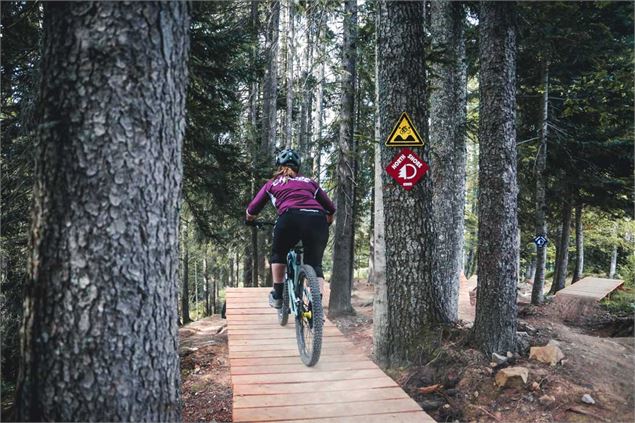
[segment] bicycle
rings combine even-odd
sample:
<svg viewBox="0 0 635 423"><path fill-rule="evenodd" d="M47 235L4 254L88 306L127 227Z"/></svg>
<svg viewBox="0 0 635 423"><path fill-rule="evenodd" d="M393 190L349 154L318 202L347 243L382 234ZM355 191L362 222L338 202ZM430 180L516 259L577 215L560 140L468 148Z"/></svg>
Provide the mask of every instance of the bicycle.
<svg viewBox="0 0 635 423"><path fill-rule="evenodd" d="M303 263L303 248L300 241L287 255L286 277L284 282L283 295L283 305L278 311L278 321L281 326L286 326L290 314L295 317L296 339L301 360L308 367L314 366L319 360L321 352L324 317L319 283L313 267ZM247 225L261 229L266 226L275 226L275 222L253 220L255 221L246 221Z"/></svg>

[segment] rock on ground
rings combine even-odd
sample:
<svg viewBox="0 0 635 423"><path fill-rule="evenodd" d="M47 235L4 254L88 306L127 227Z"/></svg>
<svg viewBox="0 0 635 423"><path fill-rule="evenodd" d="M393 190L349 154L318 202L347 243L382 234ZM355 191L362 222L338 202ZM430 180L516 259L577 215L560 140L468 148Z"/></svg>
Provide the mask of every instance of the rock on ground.
<svg viewBox="0 0 635 423"><path fill-rule="evenodd" d="M495 379L496 384L500 387L523 387L527 383L529 374L529 370L524 367L507 367L509 368L502 369L496 374Z"/></svg>

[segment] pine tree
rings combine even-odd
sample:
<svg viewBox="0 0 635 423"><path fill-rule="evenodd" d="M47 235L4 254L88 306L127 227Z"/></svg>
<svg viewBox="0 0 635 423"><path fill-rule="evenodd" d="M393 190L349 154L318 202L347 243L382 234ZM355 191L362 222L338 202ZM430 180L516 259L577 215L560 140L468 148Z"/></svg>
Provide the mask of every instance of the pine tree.
<svg viewBox="0 0 635 423"><path fill-rule="evenodd" d="M479 146L480 150L479 175L478 282L475 322L472 333L476 344L486 353L514 351L516 339L516 317L517 313L516 296L518 244L516 162L516 132L515 125L516 103L516 79L515 75L516 57L515 5L511 3L481 2L479 28L480 36L480 71Z"/></svg>
<svg viewBox="0 0 635 423"><path fill-rule="evenodd" d="M62 421L176 421L180 420L177 318L178 221L182 170L179 159L185 128L185 88L187 83L188 9L185 3L45 3L44 8L44 36L39 105L34 200L31 267L32 274L26 290L23 349L18 388L17 417L23 421L57 420Z"/></svg>
<svg viewBox="0 0 635 423"><path fill-rule="evenodd" d="M344 37L342 49L343 63L343 71L341 100L340 125L338 151L336 206L337 204L333 252L333 268L331 280L331 292L328 312L330 317L352 313L351 297L353 281L355 226L355 195L356 173L354 142L355 122L356 52L357 16L357 0L349 0L345 2Z"/></svg>

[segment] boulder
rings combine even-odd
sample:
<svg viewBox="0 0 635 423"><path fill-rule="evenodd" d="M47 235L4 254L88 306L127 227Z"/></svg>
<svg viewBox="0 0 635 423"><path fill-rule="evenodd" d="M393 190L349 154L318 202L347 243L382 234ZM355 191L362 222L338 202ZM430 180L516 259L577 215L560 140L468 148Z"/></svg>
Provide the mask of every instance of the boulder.
<svg viewBox="0 0 635 423"><path fill-rule="evenodd" d="M531 347L530 350L529 358L554 366L564 358L564 355L558 346L554 345L547 345L543 347Z"/></svg>
<svg viewBox="0 0 635 423"><path fill-rule="evenodd" d="M496 375L495 380L496 384L500 387L523 387L527 383L529 374L529 370L524 367L509 367L500 370Z"/></svg>

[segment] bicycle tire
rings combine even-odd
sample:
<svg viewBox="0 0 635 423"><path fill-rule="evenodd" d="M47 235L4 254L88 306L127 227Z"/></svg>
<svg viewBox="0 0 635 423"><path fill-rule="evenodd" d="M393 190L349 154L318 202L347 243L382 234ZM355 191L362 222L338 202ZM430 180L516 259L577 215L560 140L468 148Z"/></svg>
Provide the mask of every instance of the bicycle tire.
<svg viewBox="0 0 635 423"><path fill-rule="evenodd" d="M288 322L289 312L290 314L289 303L288 283L285 279L283 290L283 303L281 309L278 310L278 321L281 326L285 326Z"/></svg>
<svg viewBox="0 0 635 423"><path fill-rule="evenodd" d="M300 301L298 308L298 314L295 316L296 336L298 348L302 362L309 367L314 366L319 360L321 352L324 315L321 302L320 287L314 269L308 265L302 265L298 277L298 297ZM303 313L307 311L311 311L311 318L305 317Z"/></svg>

